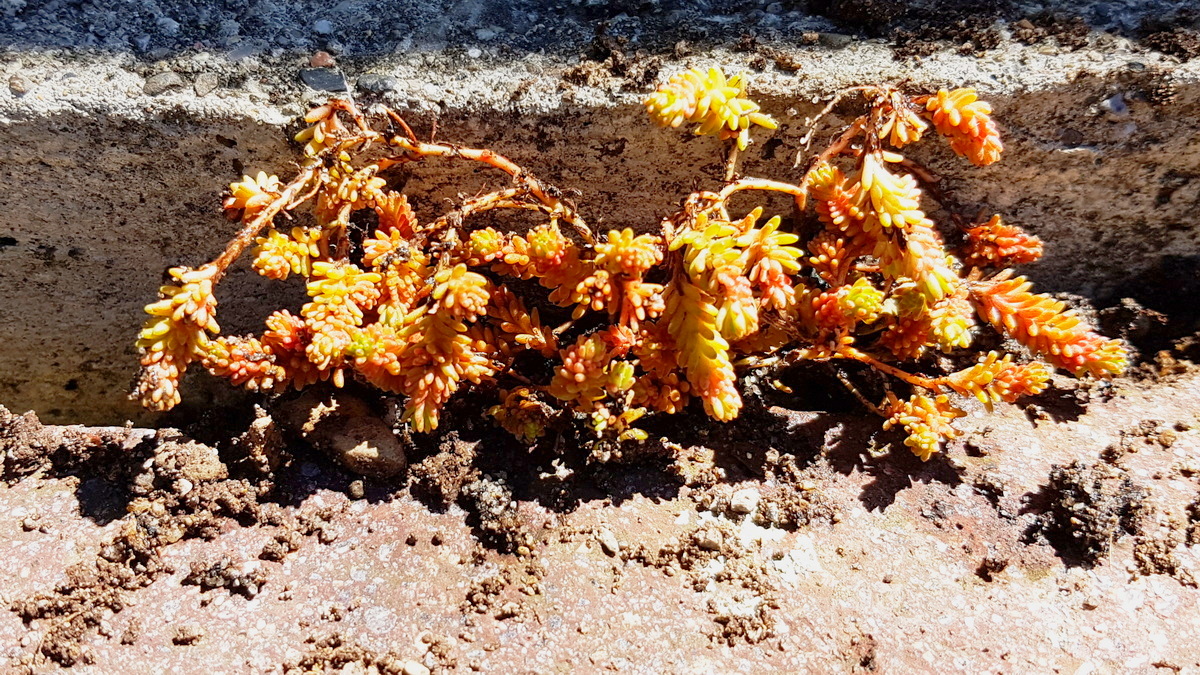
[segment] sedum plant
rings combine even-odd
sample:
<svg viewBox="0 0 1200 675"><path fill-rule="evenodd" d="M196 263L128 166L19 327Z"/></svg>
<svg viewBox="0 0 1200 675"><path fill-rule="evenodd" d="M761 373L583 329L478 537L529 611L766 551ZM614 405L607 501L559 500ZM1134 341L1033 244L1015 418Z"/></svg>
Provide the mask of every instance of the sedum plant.
<svg viewBox="0 0 1200 675"><path fill-rule="evenodd" d="M693 124L695 133L716 136L728 146L725 183L686 195L679 210L662 221L595 234L563 192L491 150L421 141L398 114L381 106L365 114L348 101L336 99L307 113L300 170L287 181L261 173L232 184L223 208L243 226L219 257L196 268L174 267L138 338L142 367L133 396L151 410L168 410L179 402L179 380L193 362L238 386L272 393L325 381L341 387L351 377L405 398L405 419L417 432L437 429L445 403L463 386L488 386L497 397L487 414L523 442L534 443L563 411L579 412L598 436L623 441L647 438L636 422L645 415L683 413L694 400L715 420L732 421L742 409L739 372L806 361L856 360L880 372L907 392L863 403L908 433L906 444L925 461L956 433L952 421L963 414L952 396L973 396L988 406L1044 391L1054 368L1082 377L1106 378L1122 373L1128 359L1120 342L1103 337L1060 301L1037 293L1009 268L1041 257L1042 241L997 217L965 229L953 250L921 206L923 169L899 153L906 146L940 134L955 152L980 167L999 160L1003 147L989 107L969 88L917 96L889 86L857 87L843 92L825 109L856 96L863 112L787 181L738 176L736 162L755 128L776 129L776 122L746 96L745 81L713 69L677 74L644 101L651 120L665 127ZM271 279L304 278L310 300L295 314L282 309L269 316L261 336L221 335L213 290L232 263L249 248L255 271ZM380 173L393 166L439 159L482 163L510 176L506 187L462 200L436 218L420 217ZM920 359L933 352L969 353L977 333L993 328L1027 348L1019 355L988 351L962 371L928 375ZM818 228L731 207L734 196L755 191L784 193ZM521 234L479 224L484 212L516 209L533 214L537 224Z"/></svg>

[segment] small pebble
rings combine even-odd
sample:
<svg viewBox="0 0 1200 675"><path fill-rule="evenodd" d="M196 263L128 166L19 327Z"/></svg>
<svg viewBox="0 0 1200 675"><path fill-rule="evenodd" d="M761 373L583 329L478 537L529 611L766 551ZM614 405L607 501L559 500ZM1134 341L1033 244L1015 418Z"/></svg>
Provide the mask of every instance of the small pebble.
<svg viewBox="0 0 1200 675"><path fill-rule="evenodd" d="M30 90L31 86L30 82L25 78L20 75L14 75L9 78L9 87L11 92L17 96L21 96L25 94Z"/></svg>
<svg viewBox="0 0 1200 675"><path fill-rule="evenodd" d="M333 33L333 24L328 20L318 20L313 25L314 32L325 35Z"/></svg>
<svg viewBox="0 0 1200 675"><path fill-rule="evenodd" d="M620 544L615 535L611 530L605 528L596 533L596 538L605 553L610 556L616 556L620 551Z"/></svg>
<svg viewBox="0 0 1200 675"><path fill-rule="evenodd" d="M1068 128L1062 131L1060 135L1060 140L1064 145L1071 146L1076 146L1082 144L1084 140L1084 136L1079 130Z"/></svg>
<svg viewBox="0 0 1200 675"><path fill-rule="evenodd" d="M431 670L417 661L410 660L404 662L402 666L403 675L429 675Z"/></svg>
<svg viewBox="0 0 1200 675"><path fill-rule="evenodd" d="M1129 111L1128 106L1124 100L1123 95L1118 93L1102 102L1099 107L1114 116L1121 117L1128 115Z"/></svg>
<svg viewBox="0 0 1200 675"><path fill-rule="evenodd" d="M230 19L220 21L217 33L219 37L229 38L240 35L240 22Z"/></svg>
<svg viewBox="0 0 1200 675"><path fill-rule="evenodd" d="M699 547L705 550L715 551L720 549L723 541L723 537L720 531L714 528L709 528L702 531L698 534L697 543Z"/></svg>
<svg viewBox="0 0 1200 675"><path fill-rule="evenodd" d="M760 492L753 488L747 488L736 491L733 495L730 502L730 510L736 514L748 514L754 512L761 498Z"/></svg>
<svg viewBox="0 0 1200 675"><path fill-rule="evenodd" d="M172 642L177 645L193 645L199 642L204 636L205 632L202 626L193 623L184 625L177 628L172 638Z"/></svg>
<svg viewBox="0 0 1200 675"><path fill-rule="evenodd" d="M237 62L249 58L259 51L259 47L255 41L246 41L233 48L228 54L229 61Z"/></svg>
<svg viewBox="0 0 1200 675"><path fill-rule="evenodd" d="M356 480L350 483L348 491L349 496L353 499L362 499L365 494L364 482L361 480Z"/></svg>
<svg viewBox="0 0 1200 675"><path fill-rule="evenodd" d="M326 68L333 67L336 63L334 57L326 51L317 51L310 59L309 64L311 67L318 68Z"/></svg>
<svg viewBox="0 0 1200 675"><path fill-rule="evenodd" d="M482 54L482 50L473 47L467 50L467 54L470 58L475 59L479 58Z"/></svg>
<svg viewBox="0 0 1200 675"><path fill-rule="evenodd" d="M151 76L145 82L143 88L144 93L149 96L157 96L169 90L182 87L186 84L182 77L173 71L168 71Z"/></svg>
<svg viewBox="0 0 1200 675"><path fill-rule="evenodd" d="M850 45L853 40L853 36L847 34L822 32L818 36L818 40L821 45L829 48L838 49L844 48Z"/></svg>

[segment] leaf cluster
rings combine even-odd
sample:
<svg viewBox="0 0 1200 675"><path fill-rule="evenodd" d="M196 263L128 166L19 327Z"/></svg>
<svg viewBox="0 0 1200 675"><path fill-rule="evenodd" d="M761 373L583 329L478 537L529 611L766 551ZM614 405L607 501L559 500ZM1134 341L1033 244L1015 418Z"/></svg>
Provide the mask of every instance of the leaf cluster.
<svg viewBox="0 0 1200 675"><path fill-rule="evenodd" d="M533 444L565 410L582 417L598 436L621 442L647 438L635 423L647 414L684 413L693 399L717 421L733 420L743 407L739 377L749 369L778 367L806 360L851 360L867 364L911 393L863 403L908 432L907 446L926 460L955 432L952 421L962 415L950 395L974 396L989 406L1043 391L1054 366L1078 376L1110 377L1123 371L1127 358L1121 343L1097 335L1082 318L1007 269L1039 258L1043 242L999 218L964 227L953 251L924 209L929 174L899 151L936 131L954 151L981 167L999 160L1003 147L989 107L969 88L916 96L885 86L857 87L837 95L858 97L862 111L825 149L806 158L795 182L736 176L736 161L755 127L774 129L777 123L745 96L745 81L712 70L682 73L663 85L645 101L651 118L666 127L694 122L696 133L718 136L729 148L725 183L687 195L678 211L654 227L612 229L597 236L565 194L494 151L419 140L399 114L381 107L366 115L348 101L334 100L306 115L305 159L288 182L263 174L232 184L223 208L243 226L218 259L197 268L175 268L138 339L142 369L134 395L150 409L165 410L179 403L179 381L192 362L238 385L269 392L355 378L405 398L405 418L418 432L437 429L446 403L463 386L492 387L498 402L487 411L502 428ZM221 335L213 290L229 266L248 248L256 271L271 279L304 278L309 299L297 315L279 309L259 336ZM435 218L420 217L382 175L390 166L439 160L479 162L509 175L508 186L466 199ZM964 353L986 325L1026 347L1020 356L989 351L964 370L932 376L913 370L929 352ZM731 199L750 190L787 194L817 227L731 208ZM482 226L480 213L516 209L531 214L537 224L523 234ZM352 225L369 212L378 226L364 233Z"/></svg>

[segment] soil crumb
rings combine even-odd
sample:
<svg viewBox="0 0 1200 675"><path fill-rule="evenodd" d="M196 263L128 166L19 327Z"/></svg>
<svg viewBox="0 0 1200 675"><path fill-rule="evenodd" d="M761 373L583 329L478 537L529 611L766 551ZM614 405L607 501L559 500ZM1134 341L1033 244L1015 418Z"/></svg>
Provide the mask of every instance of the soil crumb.
<svg viewBox="0 0 1200 675"><path fill-rule="evenodd" d="M1039 517L1038 531L1066 561L1085 566L1095 566L1108 554L1112 545L1120 536L1133 532L1136 507L1145 495L1145 490L1137 487L1123 469L1104 463L1088 466L1077 461L1066 466L1054 467L1050 474L1050 481L1045 491L1049 501L1049 509Z"/></svg>

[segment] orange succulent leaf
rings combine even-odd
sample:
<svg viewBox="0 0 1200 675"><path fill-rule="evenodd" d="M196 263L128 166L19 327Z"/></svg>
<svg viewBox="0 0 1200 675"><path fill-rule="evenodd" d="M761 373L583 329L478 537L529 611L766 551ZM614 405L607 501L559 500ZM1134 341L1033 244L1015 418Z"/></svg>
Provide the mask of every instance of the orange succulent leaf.
<svg viewBox="0 0 1200 675"><path fill-rule="evenodd" d="M965 157L978 166L986 166L999 160L1003 147L997 127L991 117L991 105L979 100L975 90L970 88L960 88L950 91L942 89L935 95L924 98L927 114L940 134L949 138L953 150L958 154Z"/></svg>
<svg viewBox="0 0 1200 675"><path fill-rule="evenodd" d="M958 437L958 431L950 424L954 419L964 416L964 412L951 405L946 395L930 396L922 394L916 394L906 401L899 400L893 393L889 392L887 402L884 407L884 412L888 417L884 424L885 430L895 426L903 426L908 433L905 443L922 461L928 461L935 453L939 452L942 441Z"/></svg>
<svg viewBox="0 0 1200 675"><path fill-rule="evenodd" d="M736 418L742 406L742 401L736 385L737 378L729 357L729 345L717 327L718 311L712 296L685 278L678 278L668 287L666 315L669 319L668 330L677 348L677 362L685 371L693 394L701 399L708 414L719 421L728 421Z"/></svg>
<svg viewBox="0 0 1200 675"><path fill-rule="evenodd" d="M1049 385L1050 371L1046 364L1036 361L1024 364L1013 363L1013 356L1007 354L1002 357L992 350L973 366L949 375L944 378L947 385L964 396L974 396L990 409L993 403L998 401L1013 402L1022 397L1041 393Z"/></svg>
<svg viewBox="0 0 1200 675"><path fill-rule="evenodd" d="M775 120L760 111L759 105L744 97L745 85L741 75L728 78L718 69L711 68L707 71L693 69L670 78L645 100L645 105L652 120L661 126L679 127L684 121L697 123L696 134L716 135L723 139L734 139L740 149L745 149L750 142L749 131L753 124L769 129L778 128Z"/></svg>
<svg viewBox="0 0 1200 675"><path fill-rule="evenodd" d="M189 364L205 355L210 335L217 335L220 330L215 318L217 302L213 294L213 284L219 270L212 264L193 269L183 267L172 268L168 273L176 282L160 286L160 300L145 306L145 312L150 315L139 334L136 345L141 355L141 368L133 395L146 408L158 411L168 411L180 402L179 383Z"/></svg>
<svg viewBox="0 0 1200 675"><path fill-rule="evenodd" d="M1041 258L1043 251L1043 243L1041 239L1016 226L1003 223L999 215L995 215L987 223L975 226L966 231L968 241L963 251L963 262L969 267L1003 267L1031 263Z"/></svg>
<svg viewBox="0 0 1200 675"><path fill-rule="evenodd" d="M1032 284L1023 277L1012 277L1009 270L992 279L973 283L971 290L980 317L1058 367L1079 376L1087 374L1105 379L1123 373L1128 363L1128 354L1120 341L1103 337L1095 332L1089 324L1073 310L1068 310L1063 302L1047 295L1030 292Z"/></svg>

